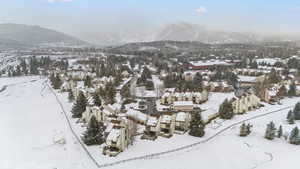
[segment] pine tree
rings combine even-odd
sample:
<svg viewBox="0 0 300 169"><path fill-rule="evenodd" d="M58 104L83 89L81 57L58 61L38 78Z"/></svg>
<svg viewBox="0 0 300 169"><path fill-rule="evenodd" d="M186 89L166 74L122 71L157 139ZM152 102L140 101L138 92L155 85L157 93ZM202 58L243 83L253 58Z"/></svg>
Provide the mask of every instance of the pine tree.
<svg viewBox="0 0 300 169"><path fill-rule="evenodd" d="M38 74L38 62L35 56L34 56L30 58L30 64L29 62L30 68L30 73L36 75Z"/></svg>
<svg viewBox="0 0 300 169"><path fill-rule="evenodd" d="M21 69L19 65L17 65L16 68L16 76L21 76Z"/></svg>
<svg viewBox="0 0 300 169"><path fill-rule="evenodd" d="M274 68L272 69L271 70L271 71L268 77L269 79L270 83L277 83L281 81L281 78Z"/></svg>
<svg viewBox="0 0 300 169"><path fill-rule="evenodd" d="M95 117L96 116L92 116L88 124L88 125L87 129L83 135L82 139L85 144L88 145L99 145L103 143L104 143L105 139L104 138L104 132L105 128L103 124L104 123L98 123Z"/></svg>
<svg viewBox="0 0 300 169"><path fill-rule="evenodd" d="M243 137L243 136L247 136L248 134L247 127L245 123L243 123L240 127L240 134L239 135Z"/></svg>
<svg viewBox="0 0 300 169"><path fill-rule="evenodd" d="M296 126L291 132L289 137L289 141L292 145L293 144L299 145L300 144L299 131L299 130Z"/></svg>
<svg viewBox="0 0 300 169"><path fill-rule="evenodd" d="M69 102L73 102L74 98L74 97L73 93L71 89L69 89L68 92L68 98Z"/></svg>
<svg viewBox="0 0 300 169"><path fill-rule="evenodd" d="M99 107L102 105L102 101L101 101L99 93L96 92L96 94L95 92L93 96L94 104Z"/></svg>
<svg viewBox="0 0 300 169"><path fill-rule="evenodd" d="M288 92L288 96L293 97L291 96L296 96L296 86L294 82L291 84L290 85Z"/></svg>
<svg viewBox="0 0 300 169"><path fill-rule="evenodd" d="M84 80L84 86L90 88L92 87L92 82L90 76L87 75Z"/></svg>
<svg viewBox="0 0 300 169"><path fill-rule="evenodd" d="M230 119L234 116L232 104L226 99L225 99L223 103L220 105L219 110L219 114L221 119Z"/></svg>
<svg viewBox="0 0 300 169"><path fill-rule="evenodd" d="M288 119L292 118L290 117L293 116L293 111L291 110L289 110L287 115L287 119Z"/></svg>
<svg viewBox="0 0 300 169"><path fill-rule="evenodd" d="M293 115L289 116L288 121L289 124L294 124L295 122L294 123L295 118L294 120L294 115L292 114Z"/></svg>
<svg viewBox="0 0 300 169"><path fill-rule="evenodd" d="M278 131L277 132L277 137L280 138L281 138L282 134L283 134L282 127L280 124Z"/></svg>
<svg viewBox="0 0 300 169"><path fill-rule="evenodd" d="M71 111L73 115L71 116L74 118L80 118L82 117L82 113L86 110L87 102L87 100L83 93L84 92L80 92L77 98L75 103L74 103Z"/></svg>
<svg viewBox="0 0 300 169"><path fill-rule="evenodd" d="M108 82L105 87L105 92L106 100L108 104L112 104L115 103L116 90L115 87L112 82Z"/></svg>
<svg viewBox="0 0 300 169"><path fill-rule="evenodd" d="M273 140L275 137L276 130L275 125L273 122L269 122L271 123L267 124L267 126L265 134L265 138L271 140Z"/></svg>
<svg viewBox="0 0 300 169"><path fill-rule="evenodd" d="M285 86L283 84L279 89L276 95L279 97L283 97L287 95L287 90Z"/></svg>
<svg viewBox="0 0 300 169"><path fill-rule="evenodd" d="M300 120L300 102L298 102L295 106L293 111L294 119L296 120Z"/></svg>
<svg viewBox="0 0 300 169"><path fill-rule="evenodd" d="M250 134L251 133L251 129L252 125L248 124L246 125L244 122L240 127L240 134L239 135L243 137L244 137Z"/></svg>
<svg viewBox="0 0 300 169"><path fill-rule="evenodd" d="M55 75L52 73L51 72L49 79L52 87L54 87L55 83Z"/></svg>
<svg viewBox="0 0 300 169"><path fill-rule="evenodd" d="M194 112L192 115L192 119L190 123L190 128L189 135L197 137L201 137L204 136L205 132L204 130L205 126L203 122L199 113L198 112Z"/></svg>
<svg viewBox="0 0 300 169"><path fill-rule="evenodd" d="M26 75L27 73L27 65L25 59L22 59L20 64L22 72Z"/></svg>
<svg viewBox="0 0 300 169"><path fill-rule="evenodd" d="M51 83L54 89L60 89L62 84L62 80L60 78L59 74L57 74L53 77L50 77Z"/></svg>

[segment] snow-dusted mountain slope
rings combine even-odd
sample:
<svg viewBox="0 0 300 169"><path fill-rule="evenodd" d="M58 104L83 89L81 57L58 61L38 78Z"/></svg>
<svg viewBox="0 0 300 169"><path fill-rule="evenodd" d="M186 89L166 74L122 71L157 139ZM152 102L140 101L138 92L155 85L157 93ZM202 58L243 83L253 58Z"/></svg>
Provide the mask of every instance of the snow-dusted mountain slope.
<svg viewBox="0 0 300 169"><path fill-rule="evenodd" d="M85 45L86 43L78 39L60 32L49 29L43 28L39 26L34 26L18 24L0 24L0 47L6 48L19 47L28 47L40 45L50 45L52 46L56 44L61 45L59 46L66 45Z"/></svg>

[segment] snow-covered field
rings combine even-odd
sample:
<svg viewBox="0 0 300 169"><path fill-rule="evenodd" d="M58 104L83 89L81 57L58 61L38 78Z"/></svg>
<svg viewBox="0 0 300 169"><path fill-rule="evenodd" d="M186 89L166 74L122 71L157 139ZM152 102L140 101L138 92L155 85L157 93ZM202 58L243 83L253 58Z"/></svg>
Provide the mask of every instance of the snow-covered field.
<svg viewBox="0 0 300 169"><path fill-rule="evenodd" d="M37 77L11 78L10 79L0 78L0 87L7 85L6 89L0 93L0 105L1 109L0 118L0 169L80 169L82 168L91 169L97 168L80 145L72 134L60 107L54 96L47 87L45 89L44 80ZM263 139L266 124L273 120L278 127L279 124L283 125L284 131L290 131L293 126L289 125L285 121L287 110L283 110L276 113L265 116L249 121L254 126L253 131L249 136L244 138L237 136L239 129L239 125L234 126L217 136L205 142L193 147L160 156L156 156L150 159L138 160L120 164L110 167L118 169L151 169L155 168L160 169L183 169L187 168L192 169L204 168L209 169L249 169L253 168L270 169L280 169L284 168L293 169L297 169L300 152L299 146L290 145L283 138L270 141ZM101 146L88 147L88 150L100 165L126 159L165 151L198 142L210 138L218 132L237 122L262 114L296 104L300 99L298 98L282 100L282 105L267 105L259 110L253 111L241 116L235 116L234 119L227 121L218 120L208 125L206 129L206 135L202 138L197 138L186 135L176 135L169 139L159 137L156 141L148 141L137 138L135 143L117 157L111 157L103 156L101 152ZM214 102L216 108L229 95L213 95L210 102L202 105L203 109L211 107ZM67 102L67 98L66 94L58 94L59 100L61 100L66 111L68 114L71 108L71 104ZM78 124L75 124L75 120L71 119L72 125L78 135L85 129ZM56 142L63 140L67 143L61 144Z"/></svg>
<svg viewBox="0 0 300 169"><path fill-rule="evenodd" d="M0 93L0 105L1 109L0 118L0 133L1 137L0 142L0 169L72 169L93 168L93 165L84 153L82 149L74 139L59 108L55 99L48 89L44 89L43 80L41 80L37 77L26 77L24 78L14 78L8 79L4 78L0 78L0 88L4 85L8 85L6 89ZM67 144L57 144L58 140L65 140Z"/></svg>

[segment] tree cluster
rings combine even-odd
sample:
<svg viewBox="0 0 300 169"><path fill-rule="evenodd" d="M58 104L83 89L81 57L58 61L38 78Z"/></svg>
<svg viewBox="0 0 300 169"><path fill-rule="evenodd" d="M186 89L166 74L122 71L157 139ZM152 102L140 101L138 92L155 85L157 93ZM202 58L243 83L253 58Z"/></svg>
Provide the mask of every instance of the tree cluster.
<svg viewBox="0 0 300 169"><path fill-rule="evenodd" d="M87 100L85 96L82 91L80 91L77 98L76 99L75 103L74 103L71 111L72 113L72 117L75 118L80 118L82 117L82 113L85 112L87 104Z"/></svg>
<svg viewBox="0 0 300 169"><path fill-rule="evenodd" d="M60 89L62 85L63 82L62 81L60 78L59 74L58 73L56 74L52 74L54 73L51 74L49 80L50 78L50 82L53 88L56 89Z"/></svg>
<svg viewBox="0 0 300 169"><path fill-rule="evenodd" d="M204 128L205 130L205 125L199 113L200 112L195 112L193 113L192 114L192 119L190 123L190 128L189 135L197 137L201 137L204 136L205 133Z"/></svg>
<svg viewBox="0 0 300 169"><path fill-rule="evenodd" d="M87 145L100 145L105 142L104 134L105 128L103 124L103 123L97 121L95 116L92 116L88 124L87 130L85 132L82 137L83 142Z"/></svg>
<svg viewBox="0 0 300 169"><path fill-rule="evenodd" d="M269 122L271 123L267 124L267 127L265 132L265 136L264 137L269 140L273 140L275 138L276 134L276 130L277 130L274 123L273 122Z"/></svg>
<svg viewBox="0 0 300 169"><path fill-rule="evenodd" d="M251 132L252 125L248 124L246 125L244 122L240 127L240 134L238 134L242 137L248 136Z"/></svg>
<svg viewBox="0 0 300 169"><path fill-rule="evenodd" d="M229 102L228 99L225 99L223 103L220 105L219 110L219 115L221 119L229 119L233 118L234 114L233 110L232 103Z"/></svg>

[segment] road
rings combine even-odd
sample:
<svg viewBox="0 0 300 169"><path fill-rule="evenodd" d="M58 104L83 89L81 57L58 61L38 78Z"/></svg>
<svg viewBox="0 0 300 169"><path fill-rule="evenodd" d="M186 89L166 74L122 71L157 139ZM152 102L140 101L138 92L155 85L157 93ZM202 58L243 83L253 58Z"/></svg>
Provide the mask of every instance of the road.
<svg viewBox="0 0 300 169"><path fill-rule="evenodd" d="M287 106L283 108L258 115L236 122L220 130L214 134L207 138L198 142L191 144L166 151L142 156L136 157L118 161L111 163L102 164L98 167L103 168L113 166L128 162L139 160L144 160L156 158L156 159L163 155L165 155L180 151L186 150L199 145L202 144L203 144L215 138L225 132L229 130L233 127L239 125L240 125L245 122L248 121L255 119L256 119L272 114L293 108L295 106L293 105L289 106Z"/></svg>

